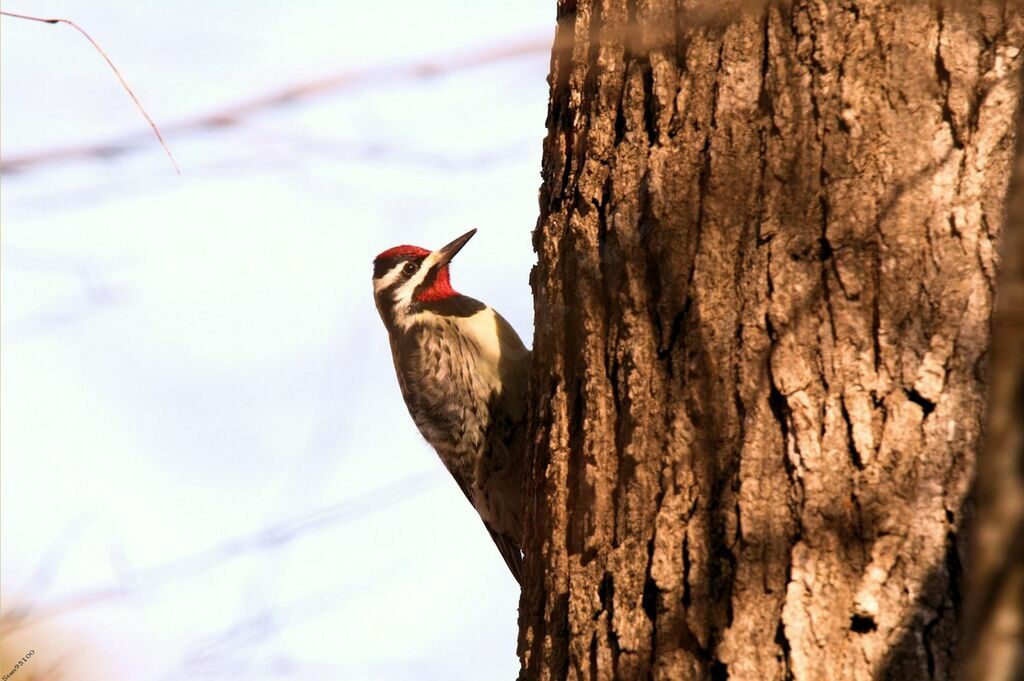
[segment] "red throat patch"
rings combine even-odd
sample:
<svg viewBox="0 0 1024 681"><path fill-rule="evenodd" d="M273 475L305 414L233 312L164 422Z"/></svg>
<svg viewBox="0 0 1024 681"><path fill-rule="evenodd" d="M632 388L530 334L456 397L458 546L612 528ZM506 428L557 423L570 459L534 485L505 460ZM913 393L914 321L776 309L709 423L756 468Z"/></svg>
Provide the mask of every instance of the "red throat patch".
<svg viewBox="0 0 1024 681"><path fill-rule="evenodd" d="M438 270L434 281L432 285L418 294L415 299L419 302L434 302L458 295L458 294L452 287L450 281L449 266L446 264Z"/></svg>

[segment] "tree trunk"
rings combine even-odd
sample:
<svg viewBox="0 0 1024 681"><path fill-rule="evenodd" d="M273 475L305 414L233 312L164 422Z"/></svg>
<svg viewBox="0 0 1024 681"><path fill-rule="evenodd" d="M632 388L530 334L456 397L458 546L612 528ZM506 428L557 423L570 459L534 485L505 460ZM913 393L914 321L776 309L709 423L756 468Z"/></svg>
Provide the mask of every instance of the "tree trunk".
<svg viewBox="0 0 1024 681"><path fill-rule="evenodd" d="M968 679L983 679L987 681L1011 681L1024 679L1024 511L1024 112L1023 108L1018 111L1016 159L1007 202L1006 222L1002 238L1002 264L993 315L987 423L973 494L976 518L965 611L967 630Z"/></svg>
<svg viewBox="0 0 1024 681"><path fill-rule="evenodd" d="M1004 197L1010 171L1024 38L1024 10L1001 2L710 2L663 0L561 0L550 78L551 90L533 278L535 320L526 576L521 604L520 651L525 679L947 679L955 675L967 543L963 526L986 398L984 378Z"/></svg>

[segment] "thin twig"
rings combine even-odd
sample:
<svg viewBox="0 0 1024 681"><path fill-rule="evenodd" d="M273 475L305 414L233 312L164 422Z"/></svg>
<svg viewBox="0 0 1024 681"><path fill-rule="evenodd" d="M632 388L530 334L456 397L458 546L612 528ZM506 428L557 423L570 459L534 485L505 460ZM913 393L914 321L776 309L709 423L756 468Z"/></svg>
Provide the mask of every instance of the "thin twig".
<svg viewBox="0 0 1024 681"><path fill-rule="evenodd" d="M83 35L107 63L119 81L151 128L163 149L173 165L177 174L181 174L180 169L171 151L165 141L158 127L146 111L140 101L113 62L97 42L82 28L72 20L59 18L43 18L4 11L0 11L0 15L26 20L49 24L55 24L62 23L70 26Z"/></svg>

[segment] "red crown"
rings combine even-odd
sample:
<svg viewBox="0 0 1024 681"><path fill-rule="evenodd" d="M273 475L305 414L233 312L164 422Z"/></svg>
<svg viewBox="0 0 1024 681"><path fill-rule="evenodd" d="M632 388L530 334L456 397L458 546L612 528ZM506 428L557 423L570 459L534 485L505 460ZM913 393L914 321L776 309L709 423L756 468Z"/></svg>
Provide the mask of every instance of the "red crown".
<svg viewBox="0 0 1024 681"><path fill-rule="evenodd" d="M421 247L410 245L400 245L389 249L379 254L375 259L376 260L398 257L405 257L410 256L417 257L429 255L430 251Z"/></svg>

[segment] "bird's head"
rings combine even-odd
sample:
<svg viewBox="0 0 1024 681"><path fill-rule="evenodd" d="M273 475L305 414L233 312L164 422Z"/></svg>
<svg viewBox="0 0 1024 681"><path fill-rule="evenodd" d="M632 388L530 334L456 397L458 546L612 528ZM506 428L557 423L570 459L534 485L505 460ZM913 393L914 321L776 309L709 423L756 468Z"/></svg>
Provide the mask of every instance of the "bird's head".
<svg viewBox="0 0 1024 681"><path fill-rule="evenodd" d="M373 282L375 302L382 318L389 331L409 327L433 305L460 295L451 287L448 264L477 231L473 229L436 251L408 245L397 246L380 253L374 260Z"/></svg>

